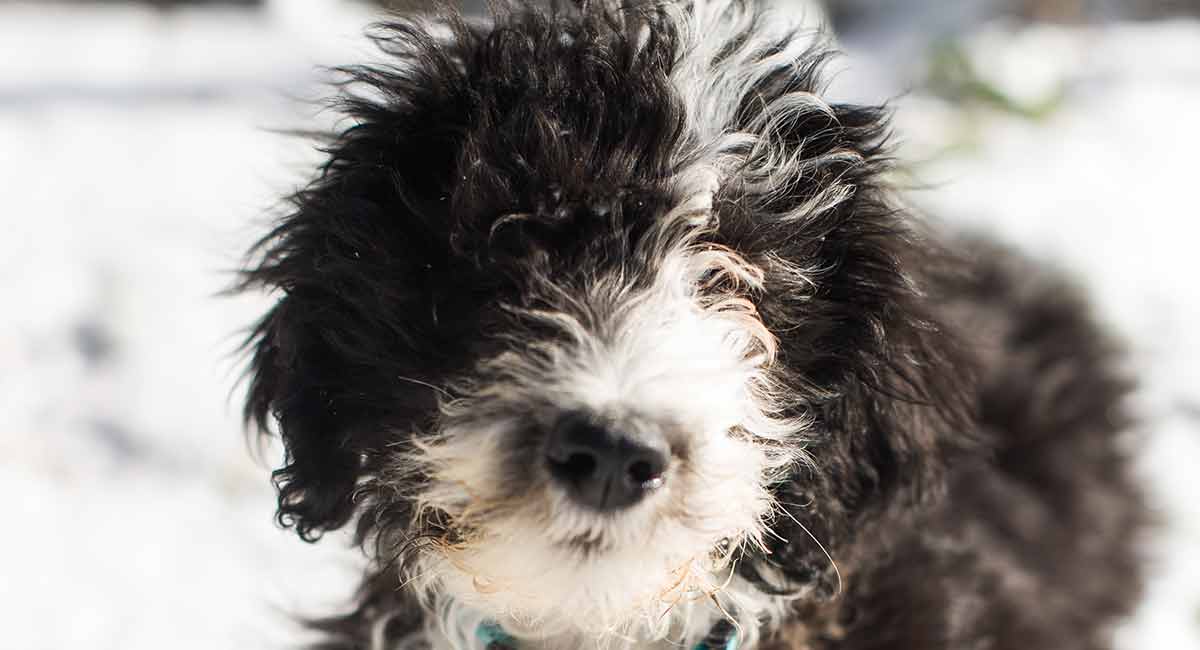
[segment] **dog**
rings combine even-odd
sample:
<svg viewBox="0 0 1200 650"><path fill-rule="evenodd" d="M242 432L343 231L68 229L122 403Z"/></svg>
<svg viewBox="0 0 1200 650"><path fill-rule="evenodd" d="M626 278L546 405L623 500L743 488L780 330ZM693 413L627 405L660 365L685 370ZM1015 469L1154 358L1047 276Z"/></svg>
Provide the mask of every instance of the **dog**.
<svg viewBox="0 0 1200 650"><path fill-rule="evenodd" d="M349 121L323 144L328 158L252 252L239 288L276 291L277 300L248 336L247 419L258 432L282 437L285 464L274 473L280 522L309 542L348 526L370 560L355 603L343 614L311 621L324 650L449 649L1097 650L1110 647L1114 627L1139 599L1145 511L1130 463L1136 442L1121 354L1070 280L989 240L937 226L905 209L891 185L888 110L825 100L822 71L832 52L826 40L769 9L738 0L557 4L515 2L479 22L446 10L432 17L397 18L371 31L383 61L346 69L336 104Z"/></svg>

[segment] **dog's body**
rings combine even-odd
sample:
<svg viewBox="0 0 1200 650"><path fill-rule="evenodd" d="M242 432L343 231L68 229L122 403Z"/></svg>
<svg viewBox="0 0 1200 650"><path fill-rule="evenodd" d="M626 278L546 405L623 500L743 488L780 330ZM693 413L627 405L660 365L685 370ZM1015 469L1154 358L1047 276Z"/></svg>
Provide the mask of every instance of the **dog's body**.
<svg viewBox="0 0 1200 650"><path fill-rule="evenodd" d="M1077 650L1109 648L1112 626L1136 601L1140 582L1135 545L1143 516L1119 436L1128 426L1118 358L1072 290L1050 275L986 243L933 235L896 205L886 188L885 119L880 109L825 103L817 77L827 53L811 38L738 3L548 10L521 6L480 27L455 18L386 26L378 39L391 64L347 71L368 93L342 97L354 124L329 143L330 160L317 180L293 197L295 209L265 241L245 283L285 292L255 330L248 412L264 428L276 416L288 461L276 474L281 519L309 540L353 521L372 562L354 613L317 622L327 648L692 648Z"/></svg>

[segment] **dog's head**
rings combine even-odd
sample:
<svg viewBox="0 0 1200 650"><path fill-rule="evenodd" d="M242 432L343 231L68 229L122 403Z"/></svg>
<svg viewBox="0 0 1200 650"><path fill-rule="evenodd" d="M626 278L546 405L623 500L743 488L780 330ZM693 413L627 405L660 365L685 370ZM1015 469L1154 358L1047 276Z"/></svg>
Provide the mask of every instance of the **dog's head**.
<svg viewBox="0 0 1200 650"><path fill-rule="evenodd" d="M622 11L516 9L484 28L453 18L386 25L376 35L388 63L345 70L353 82L338 102L353 122L328 144L329 160L312 183L292 196L294 209L260 245L246 285L278 289L279 301L255 328L248 411L265 431L273 415L286 448L286 465L276 473L280 520L311 540L356 518L360 541L447 611L460 607L528 633L702 634L713 617L693 615L705 608L748 621L768 614L771 593L823 593L833 584L831 564L815 537L834 544L851 537L855 518L901 493L915 493L936 475L937 426L914 402L939 400L941 357L903 258L915 244L878 186L885 126L879 110L823 102L817 75L827 53L802 32L776 29L758 13L735 3L703 11L653 4Z"/></svg>

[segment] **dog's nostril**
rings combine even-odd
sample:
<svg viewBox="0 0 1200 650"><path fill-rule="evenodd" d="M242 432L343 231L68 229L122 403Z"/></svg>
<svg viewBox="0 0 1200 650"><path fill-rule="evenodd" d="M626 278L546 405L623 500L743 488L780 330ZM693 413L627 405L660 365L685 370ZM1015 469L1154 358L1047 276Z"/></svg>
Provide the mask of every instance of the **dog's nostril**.
<svg viewBox="0 0 1200 650"><path fill-rule="evenodd" d="M662 474L663 470L662 464L647 460L638 460L629 465L627 474L633 485L638 486L644 489L653 489L661 486L663 482L663 478Z"/></svg>
<svg viewBox="0 0 1200 650"><path fill-rule="evenodd" d="M609 511L627 507L639 501L649 492L663 486L668 459L665 442L653 433L639 433L636 438L605 424L578 414L571 414L560 420L548 435L546 442L546 460L549 473L577 502L600 511Z"/></svg>

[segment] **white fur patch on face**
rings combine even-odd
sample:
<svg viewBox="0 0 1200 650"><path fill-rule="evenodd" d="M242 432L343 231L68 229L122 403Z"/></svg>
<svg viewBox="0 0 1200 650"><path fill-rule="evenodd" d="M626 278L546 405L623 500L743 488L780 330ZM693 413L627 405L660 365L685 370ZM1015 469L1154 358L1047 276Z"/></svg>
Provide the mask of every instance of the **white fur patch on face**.
<svg viewBox="0 0 1200 650"><path fill-rule="evenodd" d="M401 459L405 467L420 467L432 480L415 498L421 515L447 519L455 538L429 544L406 572L444 624L457 630L466 622L451 623L446 616L499 620L511 633L534 641L587 640L589 644L661 639L694 644L721 618L732 617L753 632L777 605L735 577L735 564L744 546L760 545L774 506L768 487L776 473L795 459L783 446L768 443L797 435L803 424L776 418L770 408L770 383L763 371L774 353L774 342L744 295L761 281L760 274L730 251L698 242L690 235L672 244L650 286L635 290L624 277L597 278L581 300L606 317L593 323L567 310L523 313L565 335L552 341L532 341L501 354L486 364L500 380L472 388L468 397L443 405L443 427L433 442L421 443L415 456ZM523 460L531 488L515 496L506 488L512 479L512 440L541 415L577 411L630 414L667 427L674 454L661 487L627 510L603 514L578 506L548 475L539 449ZM662 220L664 232L674 219L694 220L693 233L707 220L710 205L702 195L692 195ZM462 632L446 629L440 635L450 638Z"/></svg>

